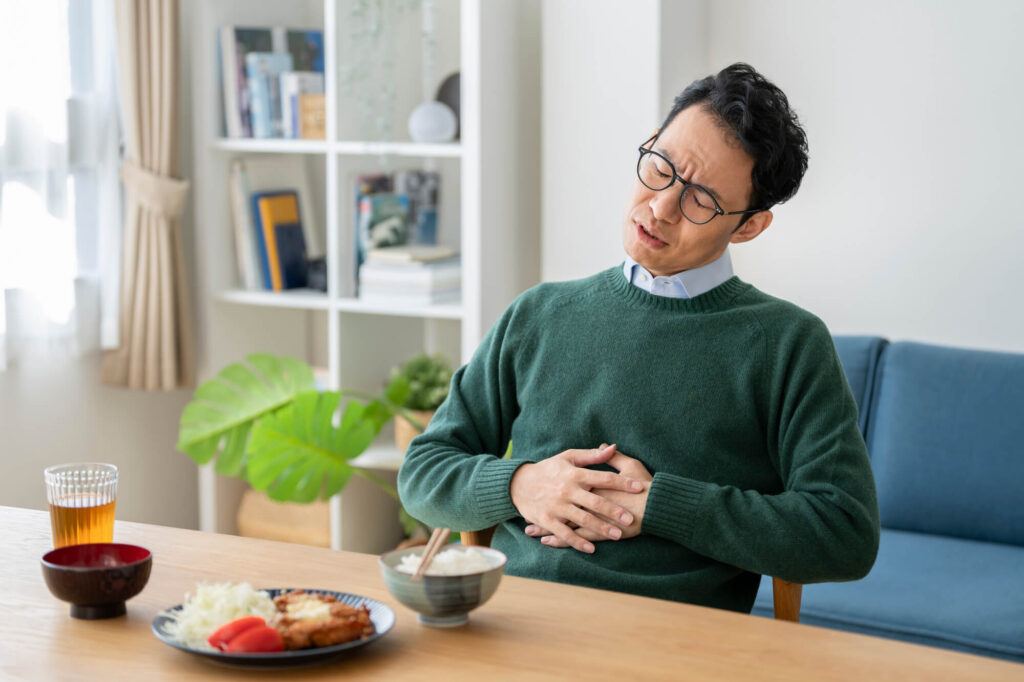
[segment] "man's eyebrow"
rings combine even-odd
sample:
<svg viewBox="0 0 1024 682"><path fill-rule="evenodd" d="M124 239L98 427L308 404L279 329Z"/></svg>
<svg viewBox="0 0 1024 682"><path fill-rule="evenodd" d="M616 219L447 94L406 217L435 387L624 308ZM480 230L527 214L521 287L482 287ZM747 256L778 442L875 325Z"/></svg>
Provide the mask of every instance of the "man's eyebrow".
<svg viewBox="0 0 1024 682"><path fill-rule="evenodd" d="M712 195L715 200L720 203L723 201L719 193L713 188L707 185L697 182L692 183L698 185ZM652 149L667 159L672 163L673 169L676 169L677 164L668 151L660 146Z"/></svg>

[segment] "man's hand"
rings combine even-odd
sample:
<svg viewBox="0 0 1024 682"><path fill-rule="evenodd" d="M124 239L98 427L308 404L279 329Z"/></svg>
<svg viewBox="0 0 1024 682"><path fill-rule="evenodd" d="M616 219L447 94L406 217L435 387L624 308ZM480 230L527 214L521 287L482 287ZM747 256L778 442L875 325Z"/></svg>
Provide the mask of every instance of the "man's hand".
<svg viewBox="0 0 1024 682"><path fill-rule="evenodd" d="M619 502L590 491L598 489L628 497L644 492L646 485L623 474L590 470L583 467L611 461L616 453L614 444L597 449L585 450L568 450L542 461L521 466L512 477L510 487L511 500L524 519L546 530L562 543L558 546L571 547L586 553L594 553L593 539L619 539L624 534L622 530L635 522L634 515Z"/></svg>
<svg viewBox="0 0 1024 682"><path fill-rule="evenodd" d="M639 460L630 457L617 451L606 463L619 471L621 475L643 482L643 491L639 493L624 493L617 489L605 488L595 488L591 492L627 510L633 516L633 522L622 527L622 539L633 537L639 535L650 486L653 477ZM561 538L545 529L542 524L532 523L523 530L528 536L541 538L541 542L552 547L564 548L570 546ZM601 541L609 538L588 528L580 528L575 531L580 537L592 542ZM602 449L608 447L602 444Z"/></svg>

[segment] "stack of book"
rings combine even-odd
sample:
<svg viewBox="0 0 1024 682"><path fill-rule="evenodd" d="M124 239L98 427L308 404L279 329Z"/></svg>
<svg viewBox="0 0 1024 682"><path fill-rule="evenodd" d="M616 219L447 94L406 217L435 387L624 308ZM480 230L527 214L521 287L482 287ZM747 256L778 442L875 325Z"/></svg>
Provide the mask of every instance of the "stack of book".
<svg viewBox="0 0 1024 682"><path fill-rule="evenodd" d="M456 302L461 298L461 268L460 259L451 248L437 245L407 245L370 250L359 270L359 300L388 305L410 305L417 306Z"/></svg>
<svg viewBox="0 0 1024 682"><path fill-rule="evenodd" d="M405 245L435 245L438 237L438 204L441 178L437 171L415 170L402 170L394 173L378 173L357 175L355 185L355 212L354 221L356 286L359 287L358 270L367 259L367 252ZM447 258L453 254L450 249L446 254L435 259ZM391 252L396 259L399 252Z"/></svg>
<svg viewBox="0 0 1024 682"><path fill-rule="evenodd" d="M250 28L223 26L217 34L223 96L224 132L230 138L297 138L324 139L324 56L322 31L287 29L283 27Z"/></svg>

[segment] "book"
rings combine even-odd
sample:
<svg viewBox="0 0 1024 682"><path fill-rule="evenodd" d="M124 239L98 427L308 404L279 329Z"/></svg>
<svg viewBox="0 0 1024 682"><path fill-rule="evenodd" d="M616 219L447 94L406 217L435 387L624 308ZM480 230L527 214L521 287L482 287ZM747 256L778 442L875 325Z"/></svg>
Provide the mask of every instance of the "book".
<svg viewBox="0 0 1024 682"><path fill-rule="evenodd" d="M248 175L244 161L240 159L233 159L230 164L229 177L229 194L237 265L240 285L247 290L260 290L268 287L262 280L262 274L254 231L251 208L249 200L250 194Z"/></svg>
<svg viewBox="0 0 1024 682"><path fill-rule="evenodd" d="M278 256L278 265L281 276L283 289L305 288L308 284L308 262L301 223L297 222L282 222L274 225L274 233Z"/></svg>
<svg viewBox="0 0 1024 682"><path fill-rule="evenodd" d="M273 36L270 28L249 28L230 26L224 26L219 29L218 37L221 71L221 82L223 94L223 110L226 136L233 138L251 137L249 90L247 80L245 61L246 55L252 52L264 52L273 50Z"/></svg>
<svg viewBox="0 0 1024 682"><path fill-rule="evenodd" d="M252 137L259 138L277 138L284 137L284 127L282 115L280 84L280 77L282 73L292 70L292 56L286 53L274 52L252 52L246 55L246 71L250 95L250 110Z"/></svg>
<svg viewBox="0 0 1024 682"><path fill-rule="evenodd" d="M357 176L354 185L354 201L353 234L355 284L358 288L358 274L359 268L364 261L366 254L370 249L364 245L360 235L360 208L362 200L366 197L374 194L391 192L393 187L393 178L390 174L380 173L366 174Z"/></svg>
<svg viewBox="0 0 1024 682"><path fill-rule="evenodd" d="M282 262L281 250L278 240L279 233L278 226L289 225L288 229L280 232L287 232L287 248L295 249L294 232L298 231L301 237L301 222L299 214L299 206L297 193L293 191L255 193L252 198L258 227L257 233L262 236L262 256L261 261L264 265L265 273L273 291L280 291L286 288ZM305 260L304 243L302 243L302 260ZM288 257L293 257L294 253L288 253ZM305 285L305 277L301 286Z"/></svg>
<svg viewBox="0 0 1024 682"><path fill-rule="evenodd" d="M359 247L364 260L366 254L370 249L405 244L408 237L408 198L404 195L389 193L383 193L365 196L360 202L359 223Z"/></svg>
<svg viewBox="0 0 1024 682"><path fill-rule="evenodd" d="M217 51L221 78L224 134L231 138L252 137L250 91L245 57L252 52L272 52L291 55L294 70L324 73L323 31L317 30L286 28L282 26L257 27L221 26L217 33Z"/></svg>
<svg viewBox="0 0 1024 682"><path fill-rule="evenodd" d="M387 291L379 290L369 285L365 290L360 290L358 297L361 301L382 305L399 307L404 306L422 306L458 302L461 298L461 290L457 288L431 292L395 294Z"/></svg>
<svg viewBox="0 0 1024 682"><path fill-rule="evenodd" d="M299 138L299 107L298 96L306 94L323 94L324 90L323 74L311 71L290 71L281 74L280 81L281 102L284 137L291 138Z"/></svg>
<svg viewBox="0 0 1024 682"><path fill-rule="evenodd" d="M401 264L412 263L423 263L451 258L455 253L453 248L442 245L419 245L411 244L402 246L396 246L372 249L367 254L366 261L372 263L397 263Z"/></svg>
<svg viewBox="0 0 1024 682"><path fill-rule="evenodd" d="M275 46L275 51L285 50L292 56L294 69L298 71L324 73L324 56L323 33L318 30L288 29L284 31L283 41L285 46L279 45L282 41L280 34L281 29L278 27Z"/></svg>
<svg viewBox="0 0 1024 682"><path fill-rule="evenodd" d="M271 155L247 155L244 159L250 194L260 192L278 192L290 189L298 194L299 206L307 252L310 259L314 259L324 255L323 205L313 200L317 195L313 190L311 164L317 164L319 160L309 155L297 154L275 154ZM252 209L251 196L247 195L246 202L251 213ZM250 226L253 220L251 216Z"/></svg>
<svg viewBox="0 0 1024 682"><path fill-rule="evenodd" d="M321 94L301 94L297 96L298 124L298 137L305 139L326 139L326 123L325 96Z"/></svg>
<svg viewBox="0 0 1024 682"><path fill-rule="evenodd" d="M412 290L436 290L461 286L461 265L458 258L433 263L412 265L385 264L368 262L363 264L360 269L360 286L373 285L398 288L406 287Z"/></svg>
<svg viewBox="0 0 1024 682"><path fill-rule="evenodd" d="M437 240L437 209L439 197L440 175L437 171L408 170L395 172L394 191L406 195L409 200L409 244L435 244Z"/></svg>

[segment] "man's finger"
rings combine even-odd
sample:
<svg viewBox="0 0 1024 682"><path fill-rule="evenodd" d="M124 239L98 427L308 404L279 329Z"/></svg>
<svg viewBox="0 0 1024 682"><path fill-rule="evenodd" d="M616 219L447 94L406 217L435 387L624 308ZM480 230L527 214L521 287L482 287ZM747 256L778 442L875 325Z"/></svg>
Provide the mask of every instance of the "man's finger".
<svg viewBox="0 0 1024 682"><path fill-rule="evenodd" d="M641 482L622 474L582 469L575 473L577 482L584 488L588 490L596 488L609 488L626 492L640 493L645 488Z"/></svg>
<svg viewBox="0 0 1024 682"><path fill-rule="evenodd" d="M593 544L579 535L566 524L553 517L546 519L541 519L542 525L552 531L556 537L568 545L581 552L590 554L595 551Z"/></svg>
<svg viewBox="0 0 1024 682"><path fill-rule="evenodd" d="M581 531L588 530L602 538L617 540L622 537L622 529L586 510L573 506L567 512L566 519L575 523L579 527L575 529L575 534L580 534Z"/></svg>
<svg viewBox="0 0 1024 682"><path fill-rule="evenodd" d="M648 479L652 476L640 460L628 456L618 451L614 455L606 461L607 464L618 471L629 476Z"/></svg>
<svg viewBox="0 0 1024 682"><path fill-rule="evenodd" d="M572 451L573 455L571 461L576 467L585 467L605 462L614 455L616 446L612 444L600 448L588 450L578 450Z"/></svg>
<svg viewBox="0 0 1024 682"><path fill-rule="evenodd" d="M554 535L546 535L541 538L541 542L547 546L555 548L567 548L571 546ZM582 529L577 532L587 539L596 542L606 540L608 539L591 533L589 530Z"/></svg>
<svg viewBox="0 0 1024 682"><path fill-rule="evenodd" d="M632 514L626 509L611 501L591 492L580 490L574 501L581 508L592 511L621 528L631 525L634 519ZM618 539L617 536L611 539Z"/></svg>

